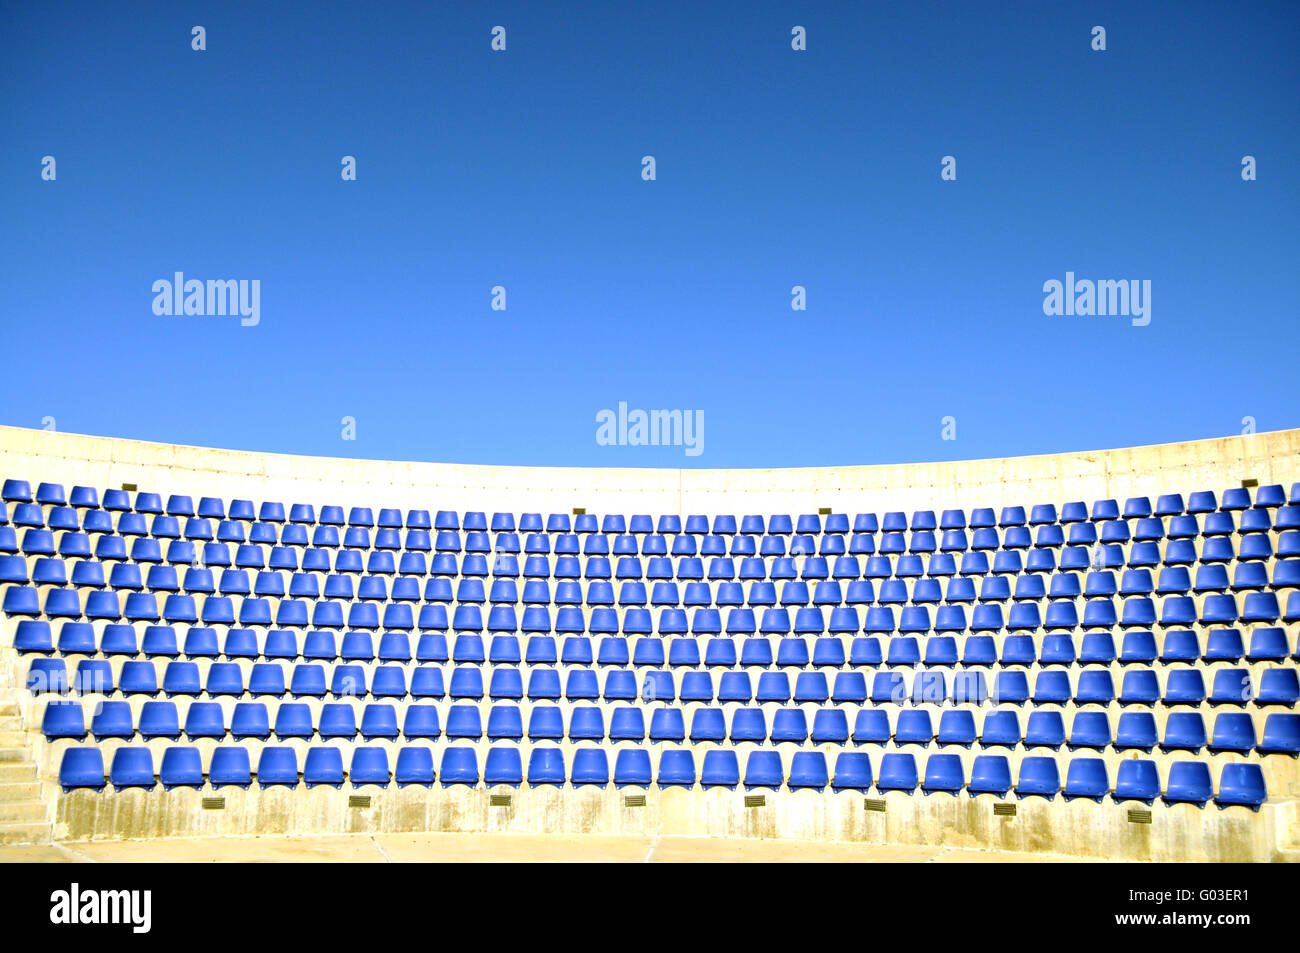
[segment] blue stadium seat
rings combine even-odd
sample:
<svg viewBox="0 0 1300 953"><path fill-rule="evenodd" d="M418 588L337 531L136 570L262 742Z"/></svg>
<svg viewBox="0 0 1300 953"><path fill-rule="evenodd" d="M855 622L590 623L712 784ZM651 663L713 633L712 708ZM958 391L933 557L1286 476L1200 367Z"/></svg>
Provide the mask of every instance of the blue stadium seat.
<svg viewBox="0 0 1300 953"><path fill-rule="evenodd" d="M63 752L59 773L59 782L64 792L79 788L90 788L98 791L104 789L106 782L102 751L95 747L69 747Z"/></svg>
<svg viewBox="0 0 1300 953"><path fill-rule="evenodd" d="M779 752L767 750L753 750L747 755L744 779L744 786L747 791L759 788L768 788L775 789L781 787L784 781L784 770Z"/></svg>
<svg viewBox="0 0 1300 953"><path fill-rule="evenodd" d="M604 787L608 785L610 778L607 758L605 750L600 748L579 748L574 751L570 776L570 782L574 788L589 785ZM706 755L706 770L708 762Z"/></svg>
<svg viewBox="0 0 1300 953"><path fill-rule="evenodd" d="M1160 794L1160 784L1155 763L1149 760L1124 760L1119 763L1114 791L1111 798L1116 802L1127 800L1134 800L1150 805Z"/></svg>
<svg viewBox="0 0 1300 953"><path fill-rule="evenodd" d="M451 746L443 751L440 769L440 781L443 787L459 784L461 785L476 786L479 781L479 775L476 751L469 747Z"/></svg>
<svg viewBox="0 0 1300 953"><path fill-rule="evenodd" d="M153 789L157 782L154 770L152 753L148 747L134 747L128 746L115 749L109 773L109 779L115 790L120 791L129 788Z"/></svg>
<svg viewBox="0 0 1300 953"><path fill-rule="evenodd" d="M1156 727L1156 718L1151 711L1124 711L1119 717L1119 722L1115 730L1114 750L1136 749L1150 752L1157 745Z"/></svg>
<svg viewBox="0 0 1300 953"><path fill-rule="evenodd" d="M1060 779L1055 757L1031 756L1021 760L1015 794L1019 800L1029 796L1040 796L1052 801L1060 789Z"/></svg>
<svg viewBox="0 0 1300 953"><path fill-rule="evenodd" d="M200 752L197 748L173 746L165 749L159 770L159 779L165 791L179 787L188 787L201 790L205 783Z"/></svg>
<svg viewBox="0 0 1300 953"><path fill-rule="evenodd" d="M1163 751L1183 750L1197 753L1207 744L1205 725L1199 712L1174 712L1169 715L1165 728L1164 738L1160 746Z"/></svg>
<svg viewBox="0 0 1300 953"><path fill-rule="evenodd" d="M967 791L973 797L982 793L992 794L1000 798L1006 797L1012 786L1011 770L1008 759L1003 755L977 755L973 760Z"/></svg>
<svg viewBox="0 0 1300 953"><path fill-rule="evenodd" d="M1267 716L1264 726L1262 738L1256 747L1260 753L1275 754L1287 754L1294 758L1300 757L1300 715L1285 713L1274 713Z"/></svg>
<svg viewBox="0 0 1300 953"><path fill-rule="evenodd" d="M1013 711L994 710L987 713L984 717L979 741L982 747L993 747L997 746L1013 748L1019 745L1022 738L1018 714Z"/></svg>
<svg viewBox="0 0 1300 953"><path fill-rule="evenodd" d="M394 780L399 787L411 785L432 786L436 778L432 750L421 746L402 747L398 752L394 775Z"/></svg>
<svg viewBox="0 0 1300 953"><path fill-rule="evenodd" d="M956 796L965 785L964 771L960 756L953 754L933 754L927 760L924 780L921 786L923 793L927 795L936 791L946 792Z"/></svg>
<svg viewBox="0 0 1300 953"><path fill-rule="evenodd" d="M1054 711L1033 711L1028 718L1023 743L1026 748L1045 747L1056 749L1065 743L1065 730L1061 713Z"/></svg>
<svg viewBox="0 0 1300 953"><path fill-rule="evenodd" d="M70 701L57 701L47 704L43 715L41 731L48 740L64 738L82 739L87 735L83 710L80 702Z"/></svg>
<svg viewBox="0 0 1300 953"><path fill-rule="evenodd" d="M1251 715L1240 712L1223 712L1216 716L1212 734L1208 746L1211 752L1234 752L1247 754L1255 748L1257 740L1254 724Z"/></svg>
<svg viewBox="0 0 1300 953"><path fill-rule="evenodd" d="M1245 806L1257 811L1267 798L1266 787L1263 772L1259 764L1251 763L1228 763L1223 766L1220 777L1219 793L1215 796L1215 804L1221 809L1235 805Z"/></svg>
<svg viewBox="0 0 1300 953"><path fill-rule="evenodd" d="M539 746L532 749L529 760L527 780L530 787L549 785L561 787L565 784L567 777L564 755L560 748Z"/></svg>
<svg viewBox="0 0 1300 953"><path fill-rule="evenodd" d="M1213 789L1208 765L1204 762L1190 761L1177 761L1170 766L1163 799L1167 803L1192 803L1202 808L1213 796Z"/></svg>
<svg viewBox="0 0 1300 953"><path fill-rule="evenodd" d="M518 747L495 745L488 750L484 766L483 781L488 787L501 785L517 787L522 784L524 779L521 754ZM445 786L448 782L448 767L444 755L443 782Z"/></svg>
<svg viewBox="0 0 1300 953"><path fill-rule="evenodd" d="M881 791L897 790L911 792L916 789L919 783L918 770L914 756L909 753L890 752L882 756L879 774L876 780L876 788Z"/></svg>
<svg viewBox="0 0 1300 953"><path fill-rule="evenodd" d="M270 726L268 710L263 702L239 702L234 707L231 719L230 733L233 739L255 738L264 740L270 736Z"/></svg>
<svg viewBox="0 0 1300 953"><path fill-rule="evenodd" d="M285 703L278 706L276 714L274 733L278 739L284 740L294 738L311 738L315 732L311 711L307 703Z"/></svg>
<svg viewBox="0 0 1300 953"><path fill-rule="evenodd" d="M689 788L695 786L696 774L693 754L688 750L666 750L661 754L656 782L660 788L679 786Z"/></svg>
<svg viewBox="0 0 1300 953"><path fill-rule="evenodd" d="M1067 802L1076 798L1092 799L1100 804L1110 792L1109 778L1104 759L1091 757L1076 757L1071 760L1068 769L1066 783L1062 793Z"/></svg>
<svg viewBox="0 0 1300 953"><path fill-rule="evenodd" d="M642 749L623 748L618 750L615 763L614 783L617 788L628 786L649 787L652 777L649 753Z"/></svg>

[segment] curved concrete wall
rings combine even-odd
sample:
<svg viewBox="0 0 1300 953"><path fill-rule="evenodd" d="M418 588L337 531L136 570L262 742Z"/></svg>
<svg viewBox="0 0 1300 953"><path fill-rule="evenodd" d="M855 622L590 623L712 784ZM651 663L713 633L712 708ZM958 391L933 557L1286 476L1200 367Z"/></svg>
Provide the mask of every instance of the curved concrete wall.
<svg viewBox="0 0 1300 953"><path fill-rule="evenodd" d="M1126 497L1239 486L1244 478L1286 486L1300 479L1300 429L1133 448L969 461L823 468L720 470L510 467L362 460L226 450L0 427L0 449L4 476L106 487L129 483L158 492L296 502L465 510L565 512L580 506L593 513L802 513L825 507L847 513L1008 505Z"/></svg>

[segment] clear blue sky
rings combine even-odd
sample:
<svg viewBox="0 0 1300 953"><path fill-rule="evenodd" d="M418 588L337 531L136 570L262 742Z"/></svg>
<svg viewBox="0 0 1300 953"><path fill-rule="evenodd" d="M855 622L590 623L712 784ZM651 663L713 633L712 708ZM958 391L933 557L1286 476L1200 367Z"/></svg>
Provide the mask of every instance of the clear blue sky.
<svg viewBox="0 0 1300 953"><path fill-rule="evenodd" d="M4 323L0 423L159 441L328 455L503 464L736 467L906 462L1090 449L1237 434L1249 415L1261 431L1299 426L1300 3L1270 3L823 3L183 4L9 3L0 8L0 297ZM1151 325L1134 328L1125 317L1045 317L1043 282L1066 275L1152 281ZM154 315L152 283L174 274L261 281L260 319ZM618 405L704 411L704 449L597 446L595 415ZM1258 181L1241 181L1242 155L1257 157ZM807 52L790 50L792 26L807 27ZM342 155L357 157L357 181L340 180ZM940 181L942 156L957 157L957 181ZM490 51L490 30L506 26L507 52ZM807 311L790 310L792 286L807 287ZM492 286L507 288L507 311L490 310ZM657 158L657 181L641 180L641 156ZM1090 49L1092 26L1107 28L1107 51ZM193 25L206 27L206 52L190 49ZM56 157L56 181L41 180L43 156ZM945 415L956 417L956 441L940 439ZM341 440L343 416L356 418L356 440Z"/></svg>

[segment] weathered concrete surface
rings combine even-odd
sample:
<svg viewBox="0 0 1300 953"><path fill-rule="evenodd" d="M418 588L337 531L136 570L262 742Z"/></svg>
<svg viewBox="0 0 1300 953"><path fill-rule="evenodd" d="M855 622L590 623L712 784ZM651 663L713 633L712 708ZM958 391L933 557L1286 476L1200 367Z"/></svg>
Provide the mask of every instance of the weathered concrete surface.
<svg viewBox="0 0 1300 953"><path fill-rule="evenodd" d="M156 492L312 503L498 511L566 512L579 505L594 513L801 513L829 507L838 512L933 509L1117 498L1238 486L1243 478L1288 485L1300 471L1300 429L1141 447L984 460L845 467L731 470L505 467L344 459L200 448L0 426L0 450L7 476L113 488L126 481Z"/></svg>
<svg viewBox="0 0 1300 953"><path fill-rule="evenodd" d="M1140 805L1040 799L998 801L992 797L885 793L885 812L867 810L862 793L767 790L762 807L745 806L743 790L557 788L379 787L297 788L95 792L82 789L58 796L55 839L62 842L252 835L476 833L601 837L682 837L739 840L783 840L829 844L975 849L1149 861L1273 862L1293 859L1292 829L1296 819L1296 801L1271 802L1258 811L1155 804L1148 824L1130 823L1127 810ZM203 810L200 798L217 794L226 799L222 810ZM349 807L351 793L369 794L370 807ZM644 793L644 807L627 807L624 794ZM997 803L1016 805L1014 817L994 815ZM510 806L490 805L491 794L510 794Z"/></svg>
<svg viewBox="0 0 1300 953"><path fill-rule="evenodd" d="M181 862L205 863L218 862L394 862L608 862L612 863L885 862L980 863L1074 862L1079 859L1039 853L1031 854L943 847L907 847L667 836L566 836L478 833L474 834L396 834L327 836L227 837L84 843L72 842L40 847L0 847L0 863Z"/></svg>

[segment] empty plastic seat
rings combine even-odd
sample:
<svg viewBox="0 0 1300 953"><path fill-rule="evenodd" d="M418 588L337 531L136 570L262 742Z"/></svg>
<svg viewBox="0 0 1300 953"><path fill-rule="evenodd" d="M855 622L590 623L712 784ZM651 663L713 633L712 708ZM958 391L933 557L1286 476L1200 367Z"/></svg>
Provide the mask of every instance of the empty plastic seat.
<svg viewBox="0 0 1300 953"><path fill-rule="evenodd" d="M268 710L262 702L240 702L235 705L231 718L230 735L237 740L248 738L267 739L270 735L270 726Z"/></svg>
<svg viewBox="0 0 1300 953"><path fill-rule="evenodd" d="M1160 782L1155 763L1149 760L1124 760L1119 763L1112 799L1116 802L1127 800L1134 800L1151 805L1160 794Z"/></svg>
<svg viewBox="0 0 1300 953"><path fill-rule="evenodd" d="M750 752L747 758L744 779L744 785L747 791L757 788L779 788L784 780L784 770L779 753L768 750L755 750Z"/></svg>
<svg viewBox="0 0 1300 953"><path fill-rule="evenodd" d="M1214 705L1231 705L1246 706L1255 696L1254 686L1248 669L1219 669L1215 673L1208 701Z"/></svg>
<svg viewBox="0 0 1300 953"><path fill-rule="evenodd" d="M64 702L55 701L48 704L44 711L41 730L47 739L71 738L80 739L86 737L86 728L82 705L76 701Z"/></svg>
<svg viewBox="0 0 1300 953"><path fill-rule="evenodd" d="M1267 716L1264 726L1263 735L1257 746L1257 750L1262 753L1288 754L1293 757L1300 757L1300 715L1285 713L1274 713Z"/></svg>
<svg viewBox="0 0 1300 953"><path fill-rule="evenodd" d="M1023 759L1020 766L1017 784L1015 790L1017 798L1022 799L1029 796L1042 796L1049 800L1053 799L1060 789L1059 771L1054 757L1031 756Z"/></svg>
<svg viewBox="0 0 1300 953"><path fill-rule="evenodd" d="M1264 776L1260 765L1252 763L1230 763L1224 765L1221 772L1219 790L1215 798L1216 805L1222 809L1234 805L1246 806L1257 811L1267 798Z"/></svg>
<svg viewBox="0 0 1300 953"><path fill-rule="evenodd" d="M350 739L355 737L357 733L357 727L354 708L348 703L326 703L321 710L318 731L321 738L332 738ZM277 722L277 734L279 726Z"/></svg>
<svg viewBox="0 0 1300 953"><path fill-rule="evenodd" d="M342 752L339 748L331 746L314 746L308 749L303 768L302 779L308 789L320 784L338 788L342 786L344 779ZM259 763L259 782L261 779L261 767Z"/></svg>
<svg viewBox="0 0 1300 953"><path fill-rule="evenodd" d="M1160 748L1165 751L1180 750L1199 752L1206 744L1207 740L1204 722L1199 712L1175 712L1170 714L1166 723L1164 737Z"/></svg>
<svg viewBox="0 0 1300 953"><path fill-rule="evenodd" d="M903 709L898 714L894 736L895 744L918 744L924 746L928 746L934 738L934 730L929 711L924 709L915 710Z"/></svg>
<svg viewBox="0 0 1300 953"><path fill-rule="evenodd" d="M927 759L925 775L921 788L926 795L936 791L946 792L956 796L965 785L964 772L960 756L953 754L934 754Z"/></svg>
<svg viewBox="0 0 1300 953"><path fill-rule="evenodd" d="M1013 748L1019 745L1022 736L1017 712L995 710L987 713L984 718L980 735L980 744L984 747L999 746Z"/></svg>
<svg viewBox="0 0 1300 953"><path fill-rule="evenodd" d="M59 782L64 792L79 788L89 788L102 791L106 783L102 751L95 747L70 747L65 750L60 763Z"/></svg>
<svg viewBox="0 0 1300 953"><path fill-rule="evenodd" d="M881 791L896 790L911 792L915 790L919 783L918 770L914 756L909 753L890 752L883 755L876 783L877 789Z"/></svg>
<svg viewBox="0 0 1300 953"><path fill-rule="evenodd" d="M616 757L614 775L614 785L619 788L630 786L649 787L652 777L649 753L642 749L623 748L619 750Z"/></svg>
<svg viewBox="0 0 1300 953"><path fill-rule="evenodd" d="M828 771L824 754L819 751L798 751L792 757L787 786L791 789L807 788L820 790L825 788L829 782Z"/></svg>
<svg viewBox="0 0 1300 953"><path fill-rule="evenodd" d="M1069 765L1065 787L1062 793L1067 802L1078 797L1100 802L1110 793L1109 778L1104 759L1099 758L1085 757L1077 757L1072 759Z"/></svg>
<svg viewBox="0 0 1300 953"><path fill-rule="evenodd" d="M1208 765L1202 762L1188 761L1179 761L1171 764L1163 799L1168 803L1192 803L1202 808L1213 796L1213 789Z"/></svg>
<svg viewBox="0 0 1300 953"><path fill-rule="evenodd" d="M531 752L529 762L527 779L530 787L545 785L563 786L566 780L566 770L562 750L554 747L536 747Z"/></svg>
<svg viewBox="0 0 1300 953"><path fill-rule="evenodd" d="M205 738L223 738L226 732L224 714L221 704L214 702L195 702L189 706L186 716L184 730L185 735L190 739ZM143 714L141 735L148 737L143 730ZM156 703L150 702L146 706Z"/></svg>
<svg viewBox="0 0 1300 953"><path fill-rule="evenodd" d="M92 717L90 731L96 740L115 737L122 738L130 738L135 734L130 704L123 701L105 701L99 705Z"/></svg>
<svg viewBox="0 0 1300 953"><path fill-rule="evenodd" d="M148 747L121 747L114 752L109 775L110 781L115 789L137 788L152 789L156 784L152 753Z"/></svg>
<svg viewBox="0 0 1300 953"><path fill-rule="evenodd" d="M666 750L660 755L658 775L656 781L659 787L664 788L678 786L689 788L694 786L696 778L694 755L688 750Z"/></svg>
<svg viewBox="0 0 1300 953"><path fill-rule="evenodd" d="M1212 734L1208 747L1211 752L1231 752L1248 753L1255 748L1257 739L1252 717L1248 714L1240 712L1223 712L1216 716Z"/></svg>
<svg viewBox="0 0 1300 953"><path fill-rule="evenodd" d="M978 755L973 760L970 779L967 785L967 791L972 797L982 793L992 794L1000 798L1005 797L1012 787L1012 780L1009 762L1005 755Z"/></svg>
<svg viewBox="0 0 1300 953"><path fill-rule="evenodd" d="M445 787L455 784L474 786L479 783L479 775L476 752L473 748L452 746L443 750L440 774L441 784ZM517 749L513 749L518 758ZM508 750L494 748L493 750Z"/></svg>
<svg viewBox="0 0 1300 953"><path fill-rule="evenodd" d="M163 755L158 776L165 790L171 790L177 787L188 787L201 790L205 782L200 753L197 748L175 746L167 748Z"/></svg>
<svg viewBox="0 0 1300 953"><path fill-rule="evenodd" d="M1200 669L1181 669L1169 671L1166 681L1165 693L1162 700L1167 705L1198 705L1205 701L1205 689L1203 676Z"/></svg>

